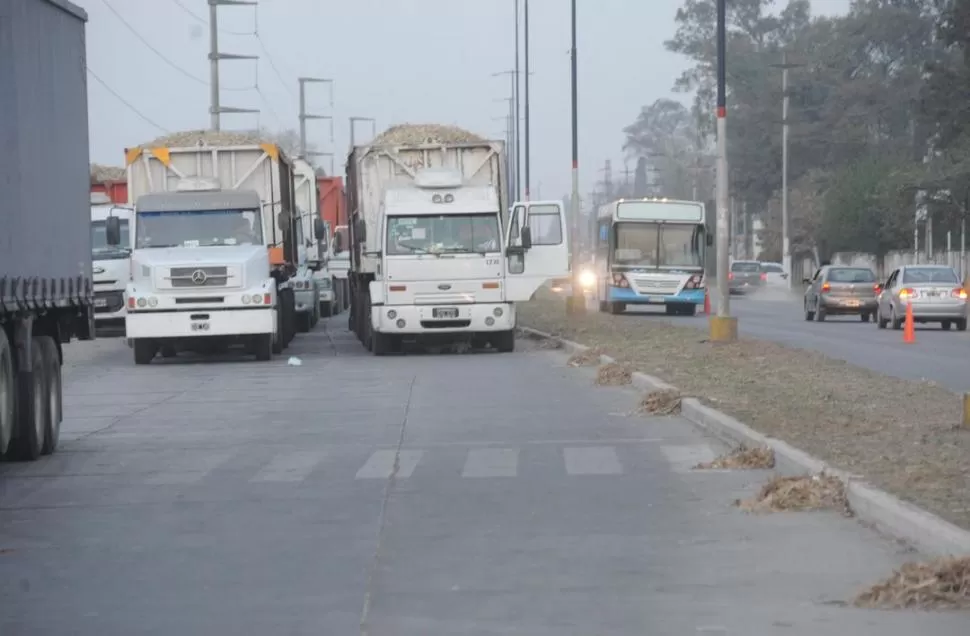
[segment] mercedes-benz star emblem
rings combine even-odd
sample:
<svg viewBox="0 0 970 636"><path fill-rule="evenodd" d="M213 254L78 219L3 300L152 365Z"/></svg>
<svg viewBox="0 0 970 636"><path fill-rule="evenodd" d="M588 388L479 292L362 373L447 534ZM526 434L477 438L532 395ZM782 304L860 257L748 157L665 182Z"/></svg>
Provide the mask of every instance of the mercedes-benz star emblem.
<svg viewBox="0 0 970 636"><path fill-rule="evenodd" d="M204 270L199 269L194 271L191 276L192 282L197 285L203 285L206 281L208 277Z"/></svg>

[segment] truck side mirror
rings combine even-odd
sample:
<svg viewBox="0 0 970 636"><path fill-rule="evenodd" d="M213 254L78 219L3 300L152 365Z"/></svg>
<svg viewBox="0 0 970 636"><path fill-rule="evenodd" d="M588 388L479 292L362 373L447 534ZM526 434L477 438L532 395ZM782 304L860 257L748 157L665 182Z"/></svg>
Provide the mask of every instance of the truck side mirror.
<svg viewBox="0 0 970 636"><path fill-rule="evenodd" d="M343 234L337 232L334 236L334 253L339 253L344 251L343 238Z"/></svg>
<svg viewBox="0 0 970 636"><path fill-rule="evenodd" d="M520 232L521 248L524 250L529 250L532 246L531 229L528 225L521 228Z"/></svg>
<svg viewBox="0 0 970 636"><path fill-rule="evenodd" d="M317 241L321 241L325 238L326 234L326 227L324 221L320 218L314 218L314 235Z"/></svg>
<svg viewBox="0 0 970 636"><path fill-rule="evenodd" d="M109 216L106 220L106 241L109 246L118 246L121 242L121 221L119 217L113 216Z"/></svg>

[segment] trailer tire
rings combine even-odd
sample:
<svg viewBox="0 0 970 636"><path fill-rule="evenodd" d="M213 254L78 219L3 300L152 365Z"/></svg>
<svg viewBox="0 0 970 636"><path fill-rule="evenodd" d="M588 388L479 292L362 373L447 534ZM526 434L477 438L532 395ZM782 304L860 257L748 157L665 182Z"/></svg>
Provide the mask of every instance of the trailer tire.
<svg viewBox="0 0 970 636"><path fill-rule="evenodd" d="M14 352L4 330L0 327L0 457L7 452L13 437L16 419L15 407L17 386L13 360Z"/></svg>
<svg viewBox="0 0 970 636"><path fill-rule="evenodd" d="M53 338L49 336L43 336L38 338L43 355L43 364L46 370L48 407L48 427L45 434L42 454L47 455L53 454L58 446L61 424L63 416L63 390L60 355L56 344Z"/></svg>
<svg viewBox="0 0 970 636"><path fill-rule="evenodd" d="M271 360L274 352L274 347L275 341L274 334L260 334L253 337L252 348L254 354L257 361L267 361Z"/></svg>
<svg viewBox="0 0 970 636"><path fill-rule="evenodd" d="M297 327L296 331L300 333L307 333L312 329L313 321L313 315L312 311L297 313Z"/></svg>
<svg viewBox="0 0 970 636"><path fill-rule="evenodd" d="M333 305L331 301L323 301L319 304L320 314L321 316L327 318L333 315Z"/></svg>
<svg viewBox="0 0 970 636"><path fill-rule="evenodd" d="M157 352L157 347L153 341L146 339L132 339L134 360L136 365L147 365L151 363Z"/></svg>
<svg viewBox="0 0 970 636"><path fill-rule="evenodd" d="M515 330L508 330L506 331L496 332L491 337L492 344L498 352L505 353L510 353L515 351Z"/></svg>
<svg viewBox="0 0 970 636"><path fill-rule="evenodd" d="M18 389L19 397L17 405L17 434L11 445L13 459L33 461L40 457L43 451L46 433L50 426L50 402L48 392L48 382L42 347L37 337L31 337L26 343L29 348L28 355L34 363L30 371L23 371L24 363L18 365Z"/></svg>

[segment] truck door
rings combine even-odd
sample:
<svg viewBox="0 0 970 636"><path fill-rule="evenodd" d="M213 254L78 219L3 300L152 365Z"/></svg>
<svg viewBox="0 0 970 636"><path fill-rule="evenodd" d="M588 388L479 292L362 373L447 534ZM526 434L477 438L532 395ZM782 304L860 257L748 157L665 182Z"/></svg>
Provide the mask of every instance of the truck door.
<svg viewBox="0 0 970 636"><path fill-rule="evenodd" d="M564 206L561 201L514 202L506 233L507 258L506 300L510 302L527 302L539 288L550 280L569 277L569 247ZM525 226L530 229L531 246L522 248L522 230Z"/></svg>

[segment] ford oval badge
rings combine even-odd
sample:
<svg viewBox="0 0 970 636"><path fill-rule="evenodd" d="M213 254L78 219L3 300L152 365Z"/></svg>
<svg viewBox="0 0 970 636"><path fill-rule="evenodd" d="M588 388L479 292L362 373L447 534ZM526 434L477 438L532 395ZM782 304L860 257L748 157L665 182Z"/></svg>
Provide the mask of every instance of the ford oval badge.
<svg viewBox="0 0 970 636"><path fill-rule="evenodd" d="M438 285L438 290L446 291L451 289L451 285L449 284L442 284Z"/></svg>

